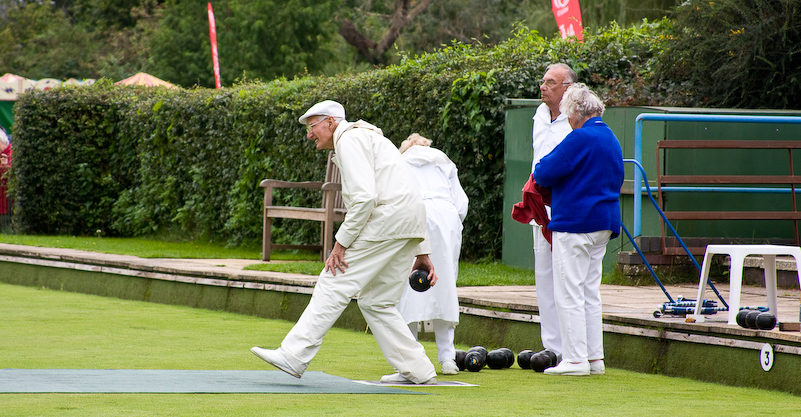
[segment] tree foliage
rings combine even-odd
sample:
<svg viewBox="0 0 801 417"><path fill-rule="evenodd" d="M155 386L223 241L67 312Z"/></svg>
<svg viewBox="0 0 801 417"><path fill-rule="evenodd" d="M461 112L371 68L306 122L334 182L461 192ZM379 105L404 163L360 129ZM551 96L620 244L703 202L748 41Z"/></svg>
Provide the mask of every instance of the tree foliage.
<svg viewBox="0 0 801 417"><path fill-rule="evenodd" d="M361 56L372 64L387 64L386 52L393 46L403 30L422 13L426 11L434 0L394 0L394 5L388 18L389 24L383 36L377 41L370 39L358 30L348 18L340 18L339 34L350 44L355 47Z"/></svg>
<svg viewBox="0 0 801 417"><path fill-rule="evenodd" d="M161 6L156 0L129 0L118 2L107 0L88 0L53 2L29 2L2 0L3 12L0 16L0 36L4 40L0 46L0 72L10 72L33 79L48 78L64 79L71 78L81 79L106 77L118 80L139 71L146 71L150 47L150 36L160 14Z"/></svg>
<svg viewBox="0 0 801 417"><path fill-rule="evenodd" d="M84 58L94 56L99 47L86 32L73 26L68 16L62 10L54 10L48 5L31 3L6 10L4 22L0 35L3 41L0 45L0 72L12 72L36 79L52 77L65 78L84 78L86 74L94 74L93 62Z"/></svg>
<svg viewBox="0 0 801 417"><path fill-rule="evenodd" d="M557 30L549 2L538 0L320 0L313 2L306 0L217 0L212 2L215 9L223 85L232 85L237 79L254 78L269 80L282 76L352 73L400 62L403 56L431 52L457 41L462 43L493 45L508 39L517 27L524 26L545 34L554 34ZM143 71L184 86L214 86L206 17L207 1L193 0L64 0L48 1L0 0L0 31L4 41L0 48L0 72L10 72L32 78L107 78L118 80ZM676 4L677 0L581 0L585 27L598 28L615 19L623 28L639 23L643 18L658 19Z"/></svg>
<svg viewBox="0 0 801 417"><path fill-rule="evenodd" d="M678 8L675 17L676 29L665 64L665 78L690 86L696 90L689 103L696 106L754 108L801 109L801 0L720 0L713 2L690 0Z"/></svg>
<svg viewBox="0 0 801 417"><path fill-rule="evenodd" d="M328 22L330 12L335 3L304 0L265 1L261 0L229 0L214 2L214 8L221 73L224 83L231 85L235 80L244 77L271 80L277 77L291 77L308 72L318 72L323 63L318 59L319 49L326 35L332 30ZM209 87L215 86L212 64L206 1L173 0L168 3L158 30L154 34L152 56L154 71L166 80L185 86L199 85Z"/></svg>
<svg viewBox="0 0 801 417"><path fill-rule="evenodd" d="M640 22L644 19L657 20L665 16L670 11L681 4L683 0L580 0L583 26L592 30L607 26L611 22L615 22L624 28ZM550 9L550 3L546 6Z"/></svg>
<svg viewBox="0 0 801 417"><path fill-rule="evenodd" d="M150 72L159 77L188 87L193 85L214 86L211 58L206 0L80 0L49 2L27 2L11 0L0 0L0 32L4 41L0 46L0 72L11 72L31 78L107 78L118 80L140 71ZM262 1L258 0L221 0L214 2L222 73L229 86L238 78L248 77L269 80L282 76L290 77L311 72L319 72L326 62L337 57L333 54L321 52L319 47L336 31L329 16L340 0L318 2L307 0Z"/></svg>

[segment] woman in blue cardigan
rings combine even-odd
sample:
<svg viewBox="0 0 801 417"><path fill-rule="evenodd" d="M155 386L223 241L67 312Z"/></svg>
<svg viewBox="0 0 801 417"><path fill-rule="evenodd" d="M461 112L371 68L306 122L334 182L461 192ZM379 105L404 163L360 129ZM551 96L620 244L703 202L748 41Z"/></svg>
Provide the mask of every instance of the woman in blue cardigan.
<svg viewBox="0 0 801 417"><path fill-rule="evenodd" d="M562 360L557 366L544 370L549 375L587 375L604 373L602 323L600 288L602 273L602 261L608 241L619 234L621 218L619 200L624 173L621 147L613 132L601 119L605 108L600 99L582 83L576 83L566 89L559 110L566 114L573 130L552 152L541 159L532 175L537 184L551 189L552 218L548 226L553 233L553 263L555 287L554 291L563 345Z"/></svg>

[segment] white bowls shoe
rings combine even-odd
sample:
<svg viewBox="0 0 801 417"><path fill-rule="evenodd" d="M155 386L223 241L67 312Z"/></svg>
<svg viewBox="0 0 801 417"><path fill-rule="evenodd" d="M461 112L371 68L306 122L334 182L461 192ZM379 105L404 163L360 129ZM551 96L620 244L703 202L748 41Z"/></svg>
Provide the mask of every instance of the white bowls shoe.
<svg viewBox="0 0 801 417"><path fill-rule="evenodd" d="M302 374L293 369L286 361L281 353L276 350L263 349L259 347L253 347L251 350L254 354L266 362L279 369L296 378L301 378Z"/></svg>
<svg viewBox="0 0 801 417"><path fill-rule="evenodd" d="M380 383L395 384L416 384L399 373L393 373L395 374L381 376ZM437 378L433 377L426 381L420 383L417 385L425 385L436 384L436 379Z"/></svg>
<svg viewBox="0 0 801 417"><path fill-rule="evenodd" d="M454 375L458 374L459 370L459 369L455 361L456 360L451 359L450 360L446 360L442 362L442 374L445 375Z"/></svg>
<svg viewBox="0 0 801 417"><path fill-rule="evenodd" d="M599 360L591 362L590 363L590 374L593 375L601 375L605 374L605 365L603 360Z"/></svg>
<svg viewBox="0 0 801 417"><path fill-rule="evenodd" d="M590 375L591 371L590 363L586 360L582 362L574 363L563 360L557 366L545 369L544 373L548 375L580 376L586 376Z"/></svg>

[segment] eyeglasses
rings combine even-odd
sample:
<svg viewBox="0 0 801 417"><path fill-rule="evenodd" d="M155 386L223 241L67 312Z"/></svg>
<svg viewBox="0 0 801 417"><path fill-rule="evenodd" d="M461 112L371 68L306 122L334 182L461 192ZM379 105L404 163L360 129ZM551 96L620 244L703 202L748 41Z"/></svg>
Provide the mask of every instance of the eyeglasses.
<svg viewBox="0 0 801 417"><path fill-rule="evenodd" d="M328 119L328 117L325 117L321 119L314 123L310 124L307 125L306 128L307 133L310 133L315 125L316 125Z"/></svg>
<svg viewBox="0 0 801 417"><path fill-rule="evenodd" d="M569 85L573 83L571 82L565 82L559 83L553 80L548 80L546 81L542 80L539 83L540 87L544 86L549 88L553 88L557 85Z"/></svg>

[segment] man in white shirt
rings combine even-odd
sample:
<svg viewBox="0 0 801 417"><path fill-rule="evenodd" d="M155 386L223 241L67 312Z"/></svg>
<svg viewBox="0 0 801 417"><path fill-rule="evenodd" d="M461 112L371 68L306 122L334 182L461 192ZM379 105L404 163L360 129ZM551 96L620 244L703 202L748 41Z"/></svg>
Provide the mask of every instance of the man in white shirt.
<svg viewBox="0 0 801 417"><path fill-rule="evenodd" d="M562 114L559 109L563 94L569 85L577 82L577 75L567 64L557 63L548 66L540 84L542 104L537 108L533 121L533 156L532 171L541 158L550 153L572 130L566 115ZM546 240L541 231L541 227L532 220L533 232L533 246L535 257L535 277L537 297L540 318L541 338L544 348L558 355L562 354L562 344L559 323L554 296L554 285L551 244ZM546 208L550 218L550 207Z"/></svg>
<svg viewBox="0 0 801 417"><path fill-rule="evenodd" d="M253 347L252 352L267 362L299 379L319 350L324 336L334 324L354 296L358 296L358 305L383 354L396 373L382 377L381 381L387 383L409 382L417 384L435 384L436 372L422 345L414 339L397 307L411 271L410 267L428 270L432 285L437 282L434 267L429 258L430 246L426 240L426 215L422 197L398 149L385 137L380 129L364 121L346 122L343 105L328 99L311 107L298 121L307 126L307 139L314 141L318 150L331 149L335 150L334 161L341 171L342 195L347 211L345 219L335 236L336 242L318 280L307 308L276 351Z"/></svg>

